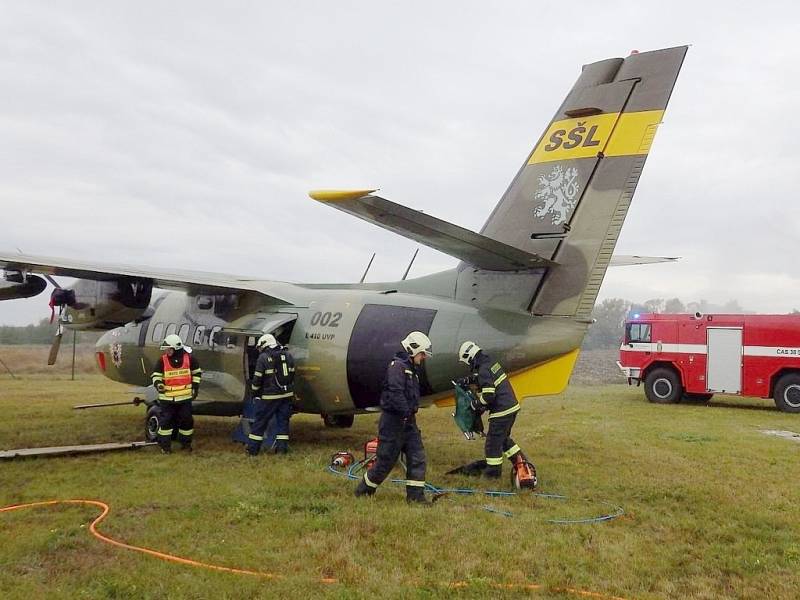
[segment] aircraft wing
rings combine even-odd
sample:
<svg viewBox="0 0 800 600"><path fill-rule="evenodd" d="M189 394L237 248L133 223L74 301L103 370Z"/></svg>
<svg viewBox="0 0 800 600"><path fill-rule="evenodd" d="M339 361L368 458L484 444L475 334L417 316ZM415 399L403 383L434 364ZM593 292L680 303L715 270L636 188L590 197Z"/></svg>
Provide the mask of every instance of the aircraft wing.
<svg viewBox="0 0 800 600"><path fill-rule="evenodd" d="M205 293L218 294L248 291L256 292L273 299L278 304L292 304L290 288L291 284L279 282L267 282L253 278L241 277L223 274L185 270L168 271L145 267L137 267L128 265L78 261L67 259L26 255L0 251L0 268L9 271L18 271L101 281L113 280L121 276L153 280L153 286L165 289L185 291L192 294ZM277 290L278 296L274 295Z"/></svg>
<svg viewBox="0 0 800 600"><path fill-rule="evenodd" d="M395 203L373 194L373 190L340 191L336 190L320 190L309 192L312 198L347 213L452 256L460 259L481 269L503 271L551 267L557 263L445 221Z"/></svg>
<svg viewBox="0 0 800 600"><path fill-rule="evenodd" d="M610 262L609 266L627 266L647 264L653 264L667 262L676 262L681 257L660 257L631 255L613 255Z"/></svg>

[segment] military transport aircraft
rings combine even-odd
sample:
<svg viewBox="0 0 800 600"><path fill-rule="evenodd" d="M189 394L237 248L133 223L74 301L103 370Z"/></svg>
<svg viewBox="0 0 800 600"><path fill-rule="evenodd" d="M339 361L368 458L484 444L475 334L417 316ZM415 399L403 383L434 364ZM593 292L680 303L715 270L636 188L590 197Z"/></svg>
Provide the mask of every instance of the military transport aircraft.
<svg viewBox="0 0 800 600"><path fill-rule="evenodd" d="M685 46L613 58L586 65L547 128L478 233L386 200L372 190L314 191L311 198L460 259L456 268L415 279L373 284L295 284L208 273L171 271L0 252L4 276L0 283L0 300L26 297L41 293L47 285L37 274L78 278L70 289L55 289L50 302L60 308L59 322L67 328L108 330L96 344L99 370L114 380L147 387L164 336L176 332L193 348L205 372L195 414L238 415L256 357L254 340L266 331L291 348L298 367L296 410L323 415L329 426L349 427L355 414L376 408L386 365L410 330L424 331L433 341L434 356L425 363L422 404L447 404L453 396L451 380L464 374L456 356L460 341L472 339L505 364L518 397L558 393L565 388L591 319L590 315L654 137L687 51ZM150 403L148 417L153 429L159 410ZM623 263L651 262L649 258L629 257ZM170 290L156 298L154 288Z"/></svg>

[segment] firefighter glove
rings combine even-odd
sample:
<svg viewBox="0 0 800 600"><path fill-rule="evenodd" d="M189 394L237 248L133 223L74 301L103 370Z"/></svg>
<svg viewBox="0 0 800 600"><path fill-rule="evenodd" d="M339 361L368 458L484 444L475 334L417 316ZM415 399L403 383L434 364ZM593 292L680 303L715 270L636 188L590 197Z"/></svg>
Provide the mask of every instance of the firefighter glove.
<svg viewBox="0 0 800 600"><path fill-rule="evenodd" d="M467 389L474 382L473 377L469 376L464 376L453 381L461 387Z"/></svg>
<svg viewBox="0 0 800 600"><path fill-rule="evenodd" d="M478 415L482 414L486 407L481 403L477 397L473 397L470 403L470 408Z"/></svg>

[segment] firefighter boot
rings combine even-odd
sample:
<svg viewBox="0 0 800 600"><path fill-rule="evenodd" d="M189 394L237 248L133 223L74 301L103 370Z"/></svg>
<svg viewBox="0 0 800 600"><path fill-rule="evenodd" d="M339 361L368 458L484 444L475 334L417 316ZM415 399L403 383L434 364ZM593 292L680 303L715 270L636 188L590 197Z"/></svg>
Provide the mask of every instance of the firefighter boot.
<svg viewBox="0 0 800 600"><path fill-rule="evenodd" d="M354 494L356 497L371 496L375 494L375 488L368 486L363 478L362 478L356 488Z"/></svg>
<svg viewBox="0 0 800 600"><path fill-rule="evenodd" d="M162 454L171 454L171 439L159 439L158 444L160 448Z"/></svg>
<svg viewBox="0 0 800 600"><path fill-rule="evenodd" d="M499 479L502 474L502 465L489 465L483 470L482 475L483 477L489 479Z"/></svg>
<svg viewBox="0 0 800 600"><path fill-rule="evenodd" d="M406 502L410 504L423 505L427 506L432 505L432 502L425 498L424 492L424 488L420 487L413 486L409 486L406 488L407 492Z"/></svg>
<svg viewBox="0 0 800 600"><path fill-rule="evenodd" d="M254 458L258 456L260 450L260 446L253 444L245 444L245 452L246 456L250 458Z"/></svg>
<svg viewBox="0 0 800 600"><path fill-rule="evenodd" d="M276 440L276 441L273 447L273 452L276 454L288 454L289 451L288 442L287 440Z"/></svg>
<svg viewBox="0 0 800 600"><path fill-rule="evenodd" d="M190 442L185 442L181 443L181 450L188 453L192 453L193 451L192 443Z"/></svg>

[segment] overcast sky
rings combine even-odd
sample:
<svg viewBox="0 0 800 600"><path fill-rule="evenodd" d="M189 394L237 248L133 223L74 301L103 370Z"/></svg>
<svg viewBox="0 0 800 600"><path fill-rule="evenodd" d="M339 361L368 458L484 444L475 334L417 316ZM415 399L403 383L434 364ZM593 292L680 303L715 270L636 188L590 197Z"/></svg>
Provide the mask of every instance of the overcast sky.
<svg viewBox="0 0 800 600"><path fill-rule="evenodd" d="M610 2L196 2L64 2L0 1L0 249L71 258L254 275L268 279L321 282L357 282L372 252L377 253L368 281L399 279L417 244L308 199L308 189L378 187L387 198L478 231L586 63L645 50L692 44L643 174L616 253L682 256L678 264L609 269L600 297L705 299L720 304L735 298L748 310L783 313L800 306L800 267L797 256L800 211L795 180L800 162L800 127L792 116L800 101L800 9L796 3ZM0 323L24 324L50 314L45 294L33 299L0 303ZM416 276L455 266L455 259L423 247L410 274Z"/></svg>

